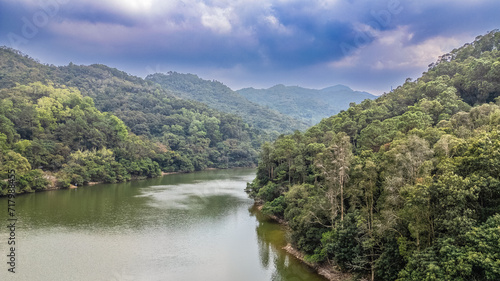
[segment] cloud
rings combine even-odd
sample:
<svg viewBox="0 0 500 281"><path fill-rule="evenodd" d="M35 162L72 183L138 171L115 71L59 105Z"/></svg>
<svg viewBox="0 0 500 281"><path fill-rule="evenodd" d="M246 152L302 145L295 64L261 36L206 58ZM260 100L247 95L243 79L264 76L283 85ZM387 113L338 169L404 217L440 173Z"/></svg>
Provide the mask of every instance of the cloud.
<svg viewBox="0 0 500 281"><path fill-rule="evenodd" d="M158 1L125 1L118 4L114 1L102 3L102 1L88 0L69 4L65 7L61 6L56 20L51 21L46 30L52 32L51 36L65 42L66 46L84 50L84 46L92 46L106 51L121 49L120 54L128 52L134 54L143 49L165 50L165 57L187 58L186 50L195 53L194 57L200 58L197 54L211 54L205 61L211 57L215 63L225 54L234 59L233 64L242 63L250 58L254 62L259 57L262 64L277 67L295 67L328 58L333 58L339 56L337 41L342 39L343 34L350 34L350 24L329 19L322 23L318 22L313 12L293 20L287 13L286 7L287 3L280 1L272 5L261 2L236 1L232 2L220 1L205 2L199 1L169 1L168 5ZM38 8L33 1L23 0L33 11ZM303 5L295 3L297 16Z"/></svg>
<svg viewBox="0 0 500 281"><path fill-rule="evenodd" d="M441 1L408 1L402 15L398 20L397 24L409 26L409 32L413 33L414 37L410 43L417 43L433 37L440 36L451 37L457 35L465 35L474 36L485 33L500 26L500 19L497 14L500 8L500 2L493 0L470 0L458 1L445 0Z"/></svg>
<svg viewBox="0 0 500 281"><path fill-rule="evenodd" d="M232 30L232 26L229 19L232 15L232 8L228 8L224 9L216 7L212 7L207 9L202 15L201 20L202 24L206 27L217 33L226 34Z"/></svg>
<svg viewBox="0 0 500 281"><path fill-rule="evenodd" d="M416 44L410 44L413 38L414 34L409 32L409 26L401 26L394 30L384 31L379 31L374 34L375 38L372 43L359 49L354 53L343 58L342 60L330 62L330 66L334 68L354 68L358 67L369 68L379 70L398 70L412 68L418 68L422 69L432 62L436 60L438 56L443 54L460 45L466 39L462 38L439 36L430 38Z"/></svg>
<svg viewBox="0 0 500 281"><path fill-rule="evenodd" d="M79 0L0 0L0 44L10 45L6 35L10 33L22 34L23 18L32 20L33 15L52 3L58 3L58 10L48 23L39 29L38 35L32 38L22 47L25 52L53 58L59 54L74 61L105 62L121 66L131 73L142 74L147 66L160 64L165 69L192 72L201 71L222 81L224 75L236 85L252 86L243 81L270 80L274 78L280 83L300 81L305 84L335 84L340 82L379 85L370 87L381 89L386 85L400 79L402 75L409 76L420 73L441 54L447 52L500 25L500 18L496 15L500 7L499 1L491 0L438 1L432 0L412 1L385 0L381 1L365 0L191 0Z"/></svg>

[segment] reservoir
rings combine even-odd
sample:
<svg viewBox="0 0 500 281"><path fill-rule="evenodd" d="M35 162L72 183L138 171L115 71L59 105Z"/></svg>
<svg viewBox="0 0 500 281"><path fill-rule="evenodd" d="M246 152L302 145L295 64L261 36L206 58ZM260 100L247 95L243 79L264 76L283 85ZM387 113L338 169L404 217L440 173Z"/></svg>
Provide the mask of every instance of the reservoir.
<svg viewBox="0 0 500 281"><path fill-rule="evenodd" d="M118 281L135 280L176 280L252 281L281 280L285 281L326 280L280 248L286 245L286 233L283 227L269 220L258 212L244 190L246 183L252 181L255 176L255 169L228 169L169 175L159 178L116 184L101 184L74 189L50 191L17 196L15 200L17 219L15 233L16 274L8 272L8 244L7 197L0 198L0 280L114 280Z"/></svg>

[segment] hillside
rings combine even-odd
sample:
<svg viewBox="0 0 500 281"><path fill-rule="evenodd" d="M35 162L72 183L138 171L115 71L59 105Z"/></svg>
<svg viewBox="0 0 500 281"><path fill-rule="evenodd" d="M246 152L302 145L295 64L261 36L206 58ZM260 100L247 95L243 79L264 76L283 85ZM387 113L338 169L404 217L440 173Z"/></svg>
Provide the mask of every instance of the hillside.
<svg viewBox="0 0 500 281"><path fill-rule="evenodd" d="M415 81L407 80L402 86L374 100L366 100L336 115L323 120L305 132L281 137L273 143L265 143L262 147L256 179L246 188L250 195L263 204L263 211L286 220L292 231L292 245L307 255L306 260L358 274L371 280L500 280L500 107L500 32L493 31L443 56Z"/></svg>
<svg viewBox="0 0 500 281"><path fill-rule="evenodd" d="M162 160L175 158L173 151L167 151L163 145L139 137L129 132L123 122L114 115L97 110L92 99L81 95L75 88L57 87L38 82L0 90L0 173L0 177L6 178L10 170L14 170L17 180L16 191L20 193L43 190L50 186L64 188L72 184L81 185L92 181L119 182L137 178L153 177L161 175L160 164ZM6 181L0 181L0 195L6 195Z"/></svg>
<svg viewBox="0 0 500 281"><path fill-rule="evenodd" d="M339 85L326 88L320 90L303 88L296 86L291 86L277 85L267 89L262 89L246 88L236 91L249 100L258 104L265 106L302 121L311 126L319 123L322 119L338 113L342 110L347 109L352 102L359 103L366 99L374 99L375 96L365 92L354 91L347 86Z"/></svg>
<svg viewBox="0 0 500 281"><path fill-rule="evenodd" d="M0 131L1 147L0 164L14 161L26 164L23 168L19 168L20 176L36 171L40 173L62 173L60 186L67 186L68 182L81 184L93 181L113 182L126 180L131 178L158 175L160 170L167 172L201 170L209 167L224 168L256 165L256 149L265 137L260 130L252 128L238 116L219 112L199 102L181 99L151 82L103 65L79 66L72 64L59 67L41 64L26 55L8 48L0 48L0 96L2 104ZM121 126L121 135L125 134L129 137L121 142L110 140L113 130L105 126L112 121ZM0 169L3 177L9 165L2 165ZM74 160L79 156L93 160ZM87 116L84 110L91 110L91 115ZM30 191L30 186L26 185L26 191ZM80 156L74 153L82 153L86 156ZM145 169L149 172L140 172Z"/></svg>
<svg viewBox="0 0 500 281"><path fill-rule="evenodd" d="M248 100L220 82L204 80L193 74L182 74L174 72L170 72L167 74L158 73L146 76L146 80L156 82L165 89L172 91L174 95L186 99L198 101L208 105L208 106L221 111L238 115L251 125L256 128L272 133L276 138L278 134L285 133L290 133L296 130L306 130L308 123L296 120L287 115L275 111Z"/></svg>

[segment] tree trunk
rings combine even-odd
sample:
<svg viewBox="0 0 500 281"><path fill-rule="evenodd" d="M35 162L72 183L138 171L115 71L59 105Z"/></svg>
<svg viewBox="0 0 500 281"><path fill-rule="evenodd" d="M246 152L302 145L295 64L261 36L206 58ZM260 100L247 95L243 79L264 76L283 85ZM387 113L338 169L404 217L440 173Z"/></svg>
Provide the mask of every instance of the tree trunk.
<svg viewBox="0 0 500 281"><path fill-rule="evenodd" d="M343 221L344 215L344 205L343 190L343 184L341 184L340 192L341 194L341 221Z"/></svg>
<svg viewBox="0 0 500 281"><path fill-rule="evenodd" d="M372 251L371 264L371 281L374 281L375 280L374 275L374 264L373 257L373 253Z"/></svg>

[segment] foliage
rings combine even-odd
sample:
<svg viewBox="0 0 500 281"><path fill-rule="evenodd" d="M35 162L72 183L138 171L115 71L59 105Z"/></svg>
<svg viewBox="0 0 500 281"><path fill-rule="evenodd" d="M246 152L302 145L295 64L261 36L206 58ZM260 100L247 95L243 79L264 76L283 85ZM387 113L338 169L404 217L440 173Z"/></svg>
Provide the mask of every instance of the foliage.
<svg viewBox="0 0 500 281"><path fill-rule="evenodd" d="M208 167L220 168L250 166L256 164L256 152L262 141L286 130L270 131L263 132L259 126L246 124L242 118L232 114L228 114L211 108L199 102L178 97L175 92L163 88L151 81L132 76L113 68L98 64L87 66L79 66L71 63L66 66L57 67L50 65L43 65L15 50L0 47L0 75L2 82L0 88L7 89L32 83L40 83L46 86L52 85L55 93L61 89L78 90L84 99L101 112L109 113L108 118L102 122L112 123L120 132L116 137L122 138L130 132L138 136L143 136L149 141L160 144L164 149L174 152L157 160L163 171L186 171L201 170ZM23 113L16 124L26 121L29 116L37 115L40 126L53 130L56 125L53 120L65 117L66 112L61 110L65 102L55 94L49 97L34 95L32 102L36 100L36 107L29 106L21 109ZM91 131L74 120L67 126L78 134L90 134L92 141L100 141L105 133L97 128ZM190 82L178 74L177 84L189 88ZM206 87L207 91L214 90L218 91L219 87L211 88L212 83L196 78L202 82L200 86ZM32 130L18 131L22 139L31 139ZM9 140L13 137L14 132L7 127L1 130ZM270 115L261 114L262 108L252 113L263 118L263 124ZM0 118L0 127L6 127L9 121ZM87 148L94 146L100 147L103 145L88 143ZM2 101L9 111L9 101ZM76 146L69 149L78 149Z"/></svg>
<svg viewBox="0 0 500 281"><path fill-rule="evenodd" d="M249 186L250 194L266 195L258 197L267 209L280 211L284 207L284 218L290 226L292 243L307 255L310 261L334 265L342 269L363 274L371 280L498 280L500 276L499 236L500 194L500 67L500 32L494 31L450 53L451 60L442 59L415 81L409 79L401 86L375 100L366 100L322 121L305 132L281 136L273 143L266 143L262 145L256 179Z"/></svg>
<svg viewBox="0 0 500 281"><path fill-rule="evenodd" d="M103 113L95 108L92 99L82 96L77 89L63 87L59 88L38 82L0 90L0 96L3 102L9 106L1 116L6 120L3 130L12 136L4 138L1 154L1 174L4 179L9 169L15 170L18 177L18 192L27 192L45 189L49 183L45 172L57 172L62 186L67 186L71 183L79 185L93 181L104 182L113 182L129 180L133 177L153 177L161 174L159 164L153 160L167 151L161 151L157 144L139 138L130 132L121 120L108 113ZM122 148L127 148L127 154L123 153Z"/></svg>
<svg viewBox="0 0 500 281"><path fill-rule="evenodd" d="M318 90L292 86L277 85L267 89L262 89L246 88L236 91L249 100L258 104L271 108L288 115L307 124L312 125L319 123L322 119L338 113L342 110L348 108L351 103L359 103L366 99L374 99L374 96L365 92L354 91L347 86L339 85Z"/></svg>
<svg viewBox="0 0 500 281"><path fill-rule="evenodd" d="M267 201L264 205L261 211L265 214L272 215L280 217L284 217L284 212L286 208L286 203L285 198L282 194L280 197L278 197L271 201Z"/></svg>
<svg viewBox="0 0 500 281"><path fill-rule="evenodd" d="M248 167L257 164L257 149L264 139L269 138L269 134L247 124L238 116L220 112L198 102L178 98L171 91L163 89L154 83L103 65L78 66L71 63L67 66L43 65L18 51L3 47L0 52L0 177L5 178L7 169L13 168L20 174L28 173L32 169L40 169L47 173L56 173L61 187L94 181L105 182L120 182L134 178L155 177L164 172L202 170L208 168ZM179 83L188 83L179 77Z"/></svg>
<svg viewBox="0 0 500 281"><path fill-rule="evenodd" d="M250 101L246 98L238 93L233 91L221 82L204 80L193 74L183 74L175 72L168 72L168 74L157 73L146 76L146 80L157 83L164 89L171 90L174 95L182 98L202 102L210 107L220 111L237 115L254 127L264 131L269 135L268 140L274 139L279 133L290 133L296 130L304 130L307 128L306 123L292 118L285 112L280 113L269 108Z"/></svg>

